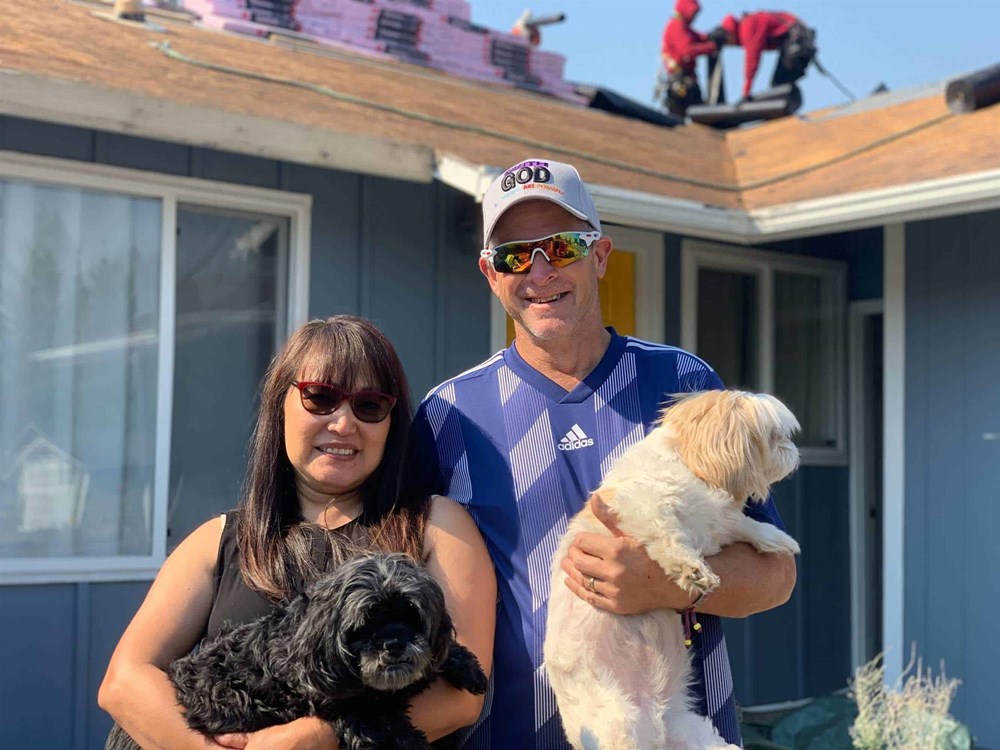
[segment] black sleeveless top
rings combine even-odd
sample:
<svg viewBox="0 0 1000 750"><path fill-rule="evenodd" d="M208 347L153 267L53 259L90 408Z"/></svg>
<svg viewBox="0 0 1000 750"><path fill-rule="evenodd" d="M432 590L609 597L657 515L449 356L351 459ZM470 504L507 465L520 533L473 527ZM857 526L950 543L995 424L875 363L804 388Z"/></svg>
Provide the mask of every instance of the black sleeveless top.
<svg viewBox="0 0 1000 750"><path fill-rule="evenodd" d="M240 624L251 621L272 611L277 605L247 584L240 570L240 555L237 540L238 511L226 512L216 563L212 607L203 639L213 639L218 636L223 624L228 621L234 624ZM321 571L327 571L333 566L329 535L337 534L346 537L348 541L358 544L363 533L361 525L356 519L330 532L318 526L306 526L307 532L311 536L313 561ZM296 591L301 591L304 586L300 580L296 586Z"/></svg>

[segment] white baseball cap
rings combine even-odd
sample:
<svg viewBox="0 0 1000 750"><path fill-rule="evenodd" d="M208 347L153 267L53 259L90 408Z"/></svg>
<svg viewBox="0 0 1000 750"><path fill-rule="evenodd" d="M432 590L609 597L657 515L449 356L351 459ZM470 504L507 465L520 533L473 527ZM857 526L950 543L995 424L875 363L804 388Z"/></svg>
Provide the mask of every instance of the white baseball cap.
<svg viewBox="0 0 1000 750"><path fill-rule="evenodd" d="M494 227L504 212L521 201L538 199L547 200L557 204L576 217L587 222L600 233L601 227L595 206L577 170L572 165L541 159L528 159L512 166L499 175L486 190L482 203L484 231L483 244L487 246Z"/></svg>

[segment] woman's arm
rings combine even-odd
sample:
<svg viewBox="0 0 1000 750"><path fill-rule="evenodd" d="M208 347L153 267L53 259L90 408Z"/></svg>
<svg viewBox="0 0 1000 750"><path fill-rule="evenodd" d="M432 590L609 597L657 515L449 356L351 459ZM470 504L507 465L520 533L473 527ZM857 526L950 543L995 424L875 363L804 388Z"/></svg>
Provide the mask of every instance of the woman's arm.
<svg viewBox="0 0 1000 750"><path fill-rule="evenodd" d="M214 569L223 526L218 517L201 526L183 541L164 563L143 603L127 628L112 656L98 695L98 703L145 749L219 748L214 741L187 728L166 673L167 667L173 660L190 652L206 626L212 605Z"/></svg>
<svg viewBox="0 0 1000 750"><path fill-rule="evenodd" d="M475 654L487 675L491 672L497 600L495 572L484 542L473 520L461 505L447 497L435 497L432 504L425 540L425 550L428 554L427 568L442 587L459 642ZM410 713L411 720L432 741L474 723L482 711L484 698L453 687L440 678L427 689L412 699Z"/></svg>

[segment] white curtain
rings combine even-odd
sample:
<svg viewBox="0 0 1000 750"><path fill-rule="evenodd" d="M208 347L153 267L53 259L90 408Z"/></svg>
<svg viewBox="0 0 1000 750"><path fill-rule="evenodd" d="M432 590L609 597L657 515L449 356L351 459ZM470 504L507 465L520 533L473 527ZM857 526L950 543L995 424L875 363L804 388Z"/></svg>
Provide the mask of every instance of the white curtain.
<svg viewBox="0 0 1000 750"><path fill-rule="evenodd" d="M0 180L0 558L95 557L150 554L153 468L155 455L161 205L159 200L13 180Z"/></svg>

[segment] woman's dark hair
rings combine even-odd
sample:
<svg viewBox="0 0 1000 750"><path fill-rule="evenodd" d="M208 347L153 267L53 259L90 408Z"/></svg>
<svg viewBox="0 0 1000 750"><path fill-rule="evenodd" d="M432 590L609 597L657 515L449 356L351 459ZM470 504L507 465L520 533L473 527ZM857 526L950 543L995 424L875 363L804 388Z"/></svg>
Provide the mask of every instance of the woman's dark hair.
<svg viewBox="0 0 1000 750"><path fill-rule="evenodd" d="M390 341L371 322L348 314L310 322L295 331L269 366L263 381L259 415L251 441L237 530L243 576L250 586L273 599L288 598L299 586L320 574L313 559L310 533L303 522L295 486L295 475L285 449L284 401L293 381L307 369L306 378L353 388L359 382L397 398L381 463L361 488L363 509L359 520L367 538L361 543L378 550L403 552L421 561L424 529L429 505L427 498L400 491L401 470L412 414L408 384L401 363ZM331 534L331 545L344 544L346 536ZM335 557L342 557L348 551L334 549Z"/></svg>

